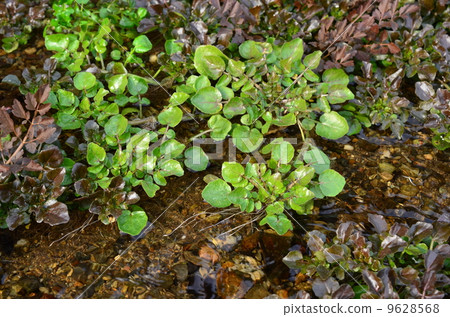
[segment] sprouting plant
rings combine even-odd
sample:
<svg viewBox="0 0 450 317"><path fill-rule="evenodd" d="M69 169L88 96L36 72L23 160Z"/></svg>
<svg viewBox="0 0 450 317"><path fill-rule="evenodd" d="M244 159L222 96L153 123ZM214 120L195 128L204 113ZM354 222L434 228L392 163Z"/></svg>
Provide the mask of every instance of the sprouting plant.
<svg viewBox="0 0 450 317"><path fill-rule="evenodd" d="M157 0L149 2L148 9L148 16L140 21L138 32L146 32L157 29L169 40L175 39L183 45L185 53L189 54L201 45L213 45L223 48L238 45L249 39L259 41L263 40L267 37L275 37L285 40L290 40L300 33L301 29L308 28L299 22L307 15L312 13L316 8L310 4L304 7L301 15L299 8L289 2L281 3L266 0L257 2L234 0L212 1L200 0L192 2L184 0Z"/></svg>
<svg viewBox="0 0 450 317"><path fill-rule="evenodd" d="M50 104L46 102L51 88L47 85L42 87L34 94L28 93L25 98L25 108L18 100L14 101L11 112L4 107L0 108L0 151L1 155L0 170L0 202L2 210L6 210L6 214L0 217L0 227L8 226L11 230L22 224L30 223L30 217L33 213L37 222L43 222L53 225L65 223L69 220L68 210L66 204L56 200L64 192L65 188L61 186L65 176L65 169L61 167L63 159L62 154L58 148L46 145L55 142L59 135L59 129L55 126L53 118L44 115L50 110Z"/></svg>
<svg viewBox="0 0 450 317"><path fill-rule="evenodd" d="M92 58L100 62L101 69L105 71L105 60L111 53L114 60L119 60L122 56L118 48L126 41L134 38L132 51L126 55L125 66L128 62L143 63L134 53L143 53L151 49L151 43L145 35L138 36L137 32L132 30L146 14L145 9L131 10L121 6L115 1L111 3L100 1L99 7L95 8L86 1L62 0L54 3L55 17L50 25L46 27L44 34L46 49L57 52L53 57L66 69L72 73L79 72L84 65L92 64ZM52 30L56 33L49 34L48 30Z"/></svg>
<svg viewBox="0 0 450 317"><path fill-rule="evenodd" d="M261 149L263 154L271 153L271 159L266 163L248 163L244 166L236 162L226 162L222 164L222 179L217 178L209 182L202 192L203 198L214 207L224 208L231 205L238 206L242 211L251 212L255 211L260 219L260 225L267 224L279 234L282 235L293 228L291 223L286 214L286 210L294 210L299 214L308 214L312 212L314 198L322 198L326 196L335 196L341 192L345 184L345 179L337 172L330 168L330 162L327 156L319 149L311 146L310 150L305 152L302 157L298 157L294 160L295 150L291 144L279 137Z"/></svg>
<svg viewBox="0 0 450 317"><path fill-rule="evenodd" d="M438 222L433 225L428 223L418 222L410 227L405 224L397 222L390 226L382 216L371 214L368 218L375 232L368 236L361 231L354 222L341 223L336 230L335 234L329 240L323 232L315 230L306 233L305 237L308 253L303 253L297 250L292 251L282 260L288 267L305 275L312 283L312 291L319 298L443 298L448 287L445 276L448 271L448 259L450 252L447 242L450 234L448 223Z"/></svg>
<svg viewBox="0 0 450 317"><path fill-rule="evenodd" d="M318 135L332 139L340 138L348 132L348 125L345 119L332 109L330 105L342 103L353 98L353 94L347 87L349 79L343 70L331 69L324 72L320 78L313 70L319 66L321 53L317 51L303 57L303 43L301 39L296 39L278 46L271 41L263 44L248 40L239 46L240 59L231 59L214 46L200 46L194 53L194 65L199 75L192 75L187 79L185 84L177 86L176 91L171 98L171 104L181 104L188 100L196 109L209 118L208 123L209 130L201 134L209 133L214 140L222 140L230 134L237 148L243 152L253 152L263 143L263 137L273 125L284 127L297 124L303 133L314 128Z"/></svg>

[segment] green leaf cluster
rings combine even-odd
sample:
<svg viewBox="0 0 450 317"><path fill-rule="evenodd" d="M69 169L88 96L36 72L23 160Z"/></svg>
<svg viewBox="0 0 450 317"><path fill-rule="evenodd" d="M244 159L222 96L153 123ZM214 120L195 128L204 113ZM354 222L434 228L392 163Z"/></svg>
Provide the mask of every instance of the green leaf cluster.
<svg viewBox="0 0 450 317"><path fill-rule="evenodd" d="M302 160L298 157L294 159L295 150L291 144L280 138L263 147L261 153L270 154L271 158L266 164L248 163L244 166L236 162L226 162L222 163L221 178L209 182L202 192L202 197L214 207L223 208L233 205L246 212L265 212L265 216L260 220L260 225L267 224L281 235L292 229L292 224L284 211L293 209L299 214L308 214L312 212L314 198L322 198L326 196L335 196L341 192L345 184L345 179L337 172L331 169L329 165L330 161L322 151L314 147L305 153Z"/></svg>

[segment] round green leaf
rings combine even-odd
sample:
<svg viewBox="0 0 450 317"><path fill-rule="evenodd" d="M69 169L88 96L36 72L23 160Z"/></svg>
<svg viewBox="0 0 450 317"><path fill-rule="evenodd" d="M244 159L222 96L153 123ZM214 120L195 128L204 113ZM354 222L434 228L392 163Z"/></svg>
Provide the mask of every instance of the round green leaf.
<svg viewBox="0 0 450 317"><path fill-rule="evenodd" d="M329 87L327 98L329 102L333 104L342 103L348 100L354 99L355 97L354 95L347 86L343 85L334 85Z"/></svg>
<svg viewBox="0 0 450 317"><path fill-rule="evenodd" d="M207 155L205 153L201 148L197 146L192 146L194 147L191 147L185 151L185 156L186 158L184 162L185 166L195 171L202 171L206 169L208 165L209 159Z"/></svg>
<svg viewBox="0 0 450 317"><path fill-rule="evenodd" d="M181 109L179 107L175 106L170 106L172 107L167 108L161 112L158 116L158 121L163 125L169 125L170 127L174 127L180 123L182 119L183 113Z"/></svg>
<svg viewBox="0 0 450 317"><path fill-rule="evenodd" d="M224 116L229 119L237 115L246 113L246 109L242 100L240 97L232 97L229 102L224 105L223 112Z"/></svg>
<svg viewBox="0 0 450 317"><path fill-rule="evenodd" d="M321 51L316 51L304 57L303 63L308 69L312 70L318 67L321 59L322 53Z"/></svg>
<svg viewBox="0 0 450 317"><path fill-rule="evenodd" d="M298 184L302 186L305 186L310 183L315 174L315 171L313 167L309 166L301 166L289 174L289 178L288 176L289 181L293 182L294 181Z"/></svg>
<svg viewBox="0 0 450 317"><path fill-rule="evenodd" d="M222 176L224 180L230 183L237 183L241 181L244 174L244 167L240 164L236 162L224 162L222 165Z"/></svg>
<svg viewBox="0 0 450 317"><path fill-rule="evenodd" d="M184 149L185 149L185 145L173 139L169 139L162 144L161 145L159 151L161 156L162 155L166 158L175 158L181 155L182 154Z"/></svg>
<svg viewBox="0 0 450 317"><path fill-rule="evenodd" d="M169 101L170 104L174 106L177 106L182 104L189 98L189 94L182 92L177 92L173 93Z"/></svg>
<svg viewBox="0 0 450 317"><path fill-rule="evenodd" d="M152 48L152 44L146 35L140 35L133 40L133 44L134 48L137 53L144 53L150 51Z"/></svg>
<svg viewBox="0 0 450 317"><path fill-rule="evenodd" d="M204 75L201 75L195 80L194 87L196 91L197 91L205 87L207 87L211 86L211 83L208 77Z"/></svg>
<svg viewBox="0 0 450 317"><path fill-rule="evenodd" d="M325 196L329 196L331 197L335 196L341 192L345 185L345 178L337 172L331 169L328 169L323 172L319 177L320 188L322 192Z"/></svg>
<svg viewBox="0 0 450 317"><path fill-rule="evenodd" d="M282 164L288 164L293 158L295 153L295 149L294 148L290 143L286 141L283 141L279 143L274 145L271 151L271 158L276 161Z"/></svg>
<svg viewBox="0 0 450 317"><path fill-rule="evenodd" d="M129 234L133 236L139 235L146 225L148 220L147 214L143 211L137 211L131 212L128 210L123 210L121 216L117 218L118 228L123 232Z"/></svg>
<svg viewBox="0 0 450 317"><path fill-rule="evenodd" d="M128 124L128 120L122 115L118 114L111 117L105 125L105 131L106 135L113 137L116 136L120 136L124 133L127 128Z"/></svg>
<svg viewBox="0 0 450 317"><path fill-rule="evenodd" d="M243 43L239 46L239 52L242 57L246 59L258 58L262 57L263 53L261 52L263 51L262 47L255 42L250 40Z"/></svg>
<svg viewBox="0 0 450 317"><path fill-rule="evenodd" d="M232 133L233 142L239 150L245 153L249 153L254 151L259 148L264 140L263 136L259 130L255 128L251 129L246 126L236 125L233 130Z"/></svg>
<svg viewBox="0 0 450 317"><path fill-rule="evenodd" d="M321 174L324 171L330 168L330 161L327 155L322 151L316 147L315 147L311 150L307 151L304 155L303 160L314 168L317 174Z"/></svg>
<svg viewBox="0 0 450 317"><path fill-rule="evenodd" d="M109 89L112 93L117 94L115 95L121 94L124 92L128 82L127 75L123 74L118 74L120 75L115 75L111 77L107 80Z"/></svg>
<svg viewBox="0 0 450 317"><path fill-rule="evenodd" d="M268 224L271 228L275 230L279 235L284 235L288 231L293 229L293 227L291 221L283 214L277 214L275 215L269 215L265 217L260 221L260 225Z"/></svg>
<svg viewBox="0 0 450 317"><path fill-rule="evenodd" d="M214 114L219 112L222 108L221 99L222 101L222 96L220 92L217 88L213 87L204 87L197 92L191 99L192 104L197 108L204 113L209 114Z"/></svg>
<svg viewBox="0 0 450 317"><path fill-rule="evenodd" d="M213 130L210 135L214 140L219 141L225 139L232 127L232 125L230 121L224 118L220 115L213 115L208 121L208 127Z"/></svg>
<svg viewBox="0 0 450 317"><path fill-rule="evenodd" d="M69 114L58 112L56 116L57 117L56 124L64 130L73 130L78 129L81 127L82 123L78 116L74 116Z"/></svg>
<svg viewBox="0 0 450 317"><path fill-rule="evenodd" d="M288 59L292 62L296 62L296 61L301 59L303 55L303 43L302 39L297 38L289 42L284 43L282 47L281 46L280 58L283 59Z"/></svg>
<svg viewBox="0 0 450 317"><path fill-rule="evenodd" d="M148 85L145 79L142 77L134 75L129 75L128 78L127 87L130 94L134 96L139 95L141 95L146 93L148 89Z"/></svg>
<svg viewBox="0 0 450 317"><path fill-rule="evenodd" d="M49 35L45 35L45 45L48 51L55 51L62 52L66 50L69 45L70 41L69 36L65 34L53 34Z"/></svg>
<svg viewBox="0 0 450 317"><path fill-rule="evenodd" d="M324 83L328 83L330 86L335 85L342 85L347 86L349 82L349 78L345 71L341 69L326 69L322 76L322 80Z"/></svg>
<svg viewBox="0 0 450 317"><path fill-rule="evenodd" d="M227 72L228 72L233 76L238 77L242 76L245 70L245 63L241 61L238 61L231 59L228 61Z"/></svg>
<svg viewBox="0 0 450 317"><path fill-rule="evenodd" d="M177 176L182 176L184 175L184 171L180 163L180 162L177 161L173 159L163 161L160 165L160 172L161 176L165 177L174 175Z"/></svg>
<svg viewBox="0 0 450 317"><path fill-rule="evenodd" d="M227 207L231 205L231 203L228 198L228 196L231 192L231 188L224 180L220 179L216 179L208 184L202 191L202 196L208 203L214 207L221 208Z"/></svg>
<svg viewBox="0 0 450 317"><path fill-rule="evenodd" d="M222 74L226 67L225 62L227 58L219 49L213 46L209 45L203 45L199 46L195 52L194 59L194 65L199 74L207 76L213 80L217 80Z"/></svg>
<svg viewBox="0 0 450 317"><path fill-rule="evenodd" d="M147 178L146 176L146 179L142 180L141 186L149 197L154 197L156 193L160 188L157 184L153 183L153 179L151 177Z"/></svg>
<svg viewBox="0 0 450 317"><path fill-rule="evenodd" d="M284 202L277 201L277 202L271 204L266 207L266 213L269 215L282 214L284 211Z"/></svg>
<svg viewBox="0 0 450 317"><path fill-rule="evenodd" d="M183 48L183 43L178 42L177 43L175 39L171 39L166 41L164 46L165 48L165 50L168 55L172 55L179 52L182 52Z"/></svg>
<svg viewBox="0 0 450 317"><path fill-rule="evenodd" d="M88 144L87 151L86 159L90 165L98 165L105 160L106 156L106 152L103 148L96 144L92 142Z"/></svg>
<svg viewBox="0 0 450 317"><path fill-rule="evenodd" d="M302 205L306 203L315 197L314 193L310 190L304 186L296 185L292 187L291 192L293 195L292 199L295 204L298 205Z"/></svg>
<svg viewBox="0 0 450 317"><path fill-rule="evenodd" d="M112 50L110 54L110 55L112 59L117 61L120 60L121 56L121 52L118 50Z"/></svg>
<svg viewBox="0 0 450 317"><path fill-rule="evenodd" d="M349 128L348 124L345 118L340 115L335 111L331 111L331 112L323 114L320 118L320 122L316 126L316 133L320 136L330 139L337 139L342 137L348 132Z"/></svg>
<svg viewBox="0 0 450 317"><path fill-rule="evenodd" d="M79 90L86 90L92 87L96 84L96 80L95 76L91 73L87 72L80 72L78 73L77 73L73 80L74 84L75 87Z"/></svg>

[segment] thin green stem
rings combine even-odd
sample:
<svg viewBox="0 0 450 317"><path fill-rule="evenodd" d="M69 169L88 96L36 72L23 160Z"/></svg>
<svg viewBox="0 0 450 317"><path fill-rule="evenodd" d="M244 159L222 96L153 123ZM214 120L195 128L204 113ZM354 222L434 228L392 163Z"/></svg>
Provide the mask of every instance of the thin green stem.
<svg viewBox="0 0 450 317"><path fill-rule="evenodd" d="M213 129L209 129L207 130L206 130L196 135L191 138L190 137L190 141L191 141L197 138L210 132L214 130Z"/></svg>

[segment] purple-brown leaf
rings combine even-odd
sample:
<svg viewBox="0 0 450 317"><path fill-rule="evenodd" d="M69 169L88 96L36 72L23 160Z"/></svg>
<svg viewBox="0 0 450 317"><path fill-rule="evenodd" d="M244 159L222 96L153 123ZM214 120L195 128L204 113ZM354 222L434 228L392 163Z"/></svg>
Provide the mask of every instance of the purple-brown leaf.
<svg viewBox="0 0 450 317"><path fill-rule="evenodd" d="M28 120L30 117L30 113L24 110L24 109L21 103L16 99L13 102L12 109L12 113L18 118L20 118Z"/></svg>
<svg viewBox="0 0 450 317"><path fill-rule="evenodd" d="M46 84L46 85L40 87L37 92L36 94L36 98L39 103L42 104L48 99L51 89L50 85Z"/></svg>
<svg viewBox="0 0 450 317"><path fill-rule="evenodd" d="M27 93L25 97L25 101L26 109L31 110L29 111L34 111L36 108L38 104L38 103L35 96L33 94L29 93Z"/></svg>
<svg viewBox="0 0 450 317"><path fill-rule="evenodd" d="M14 132L14 123L7 111L3 108L1 109L0 110L0 136L4 136L12 132Z"/></svg>

